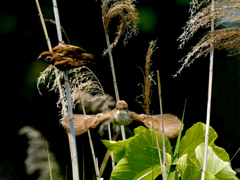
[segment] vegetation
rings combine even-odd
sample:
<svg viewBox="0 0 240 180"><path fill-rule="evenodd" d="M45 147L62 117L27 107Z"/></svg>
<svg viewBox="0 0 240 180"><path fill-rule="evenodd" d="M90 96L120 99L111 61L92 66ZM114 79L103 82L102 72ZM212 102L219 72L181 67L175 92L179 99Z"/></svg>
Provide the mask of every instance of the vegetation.
<svg viewBox="0 0 240 180"><path fill-rule="evenodd" d="M115 128L115 133L112 138L112 127L109 122L101 123L99 130L108 128L108 140L102 140L101 148L91 139L96 137L99 142L101 136L91 136L93 124L82 129L88 136L81 135L76 142L83 141L83 137L88 138L91 149L92 161L94 165L92 178L99 180L107 175L103 175L107 160L111 153L112 164L110 179L166 179L170 180L205 179L215 180L236 179L239 172L239 165L232 166L232 159L238 155L239 149L231 150L238 153L227 153L225 149L231 149L234 143L239 141L237 136L233 136L239 132L230 130L226 127L217 128L217 122L221 127L221 121L211 121L210 127L210 115L212 84L213 50L228 50L228 55L239 57L240 37L239 21L240 3L235 0L216 0L211 2L207 0L193 0L190 4L190 17L178 39L180 43L179 48L183 48L186 44L195 34L199 36L202 32L201 28L205 28L203 37L196 44L181 60L182 64L173 77L181 79L186 71L189 77L189 69L184 67L194 66L197 58L205 57L210 53L211 59L208 94L208 107L206 126L203 122L187 121L188 125L184 127L185 135L181 136L182 128L177 140L170 140L164 136L164 131L157 132L154 125L148 129L138 124L133 128L136 124L121 129L122 140L119 140L119 129ZM72 147L71 142L75 135L68 133L65 139L59 135L59 130L51 128L50 121L53 117L48 114L53 111L60 121L71 114L72 108L75 112L82 111L86 115L87 104L93 99L95 104L102 102L102 107L97 109L103 113L111 109L105 89L111 82L103 83L103 78L99 78L99 73L85 66L69 70L65 72L60 71L51 65L41 69L39 64L38 68L31 68L31 72L43 70L35 83L36 76L27 76L34 79L34 89L38 89L38 95L32 95L26 91L25 95L33 102L39 94L47 97L44 104L36 106L30 103L28 112L37 112L32 109L45 109L38 113L30 114L31 124L33 119L42 127L41 132L29 126L25 126L19 131L19 135L26 134L28 141L25 164L27 174L34 179L68 179L73 177L74 180L89 178L85 171L92 168L86 168L88 161L85 155L86 151L82 146L76 152L80 160L72 152L77 149ZM120 52L118 48L121 44L120 39L123 38L123 46L127 45L128 41L139 38L131 38L137 35L143 38L139 32L143 25L141 21L141 12L149 12L155 21L164 22L164 19L157 19L153 11L143 7L137 8L137 0L102 0L99 9L102 15L102 36L106 38L106 44L100 48L101 53L96 53L99 61L105 66L96 65L101 69L100 73L105 75L105 67L110 66L99 58L107 58L98 54L109 55L116 101L120 100L119 93L125 90L130 95L121 97L128 102L130 96L132 85L138 78L131 79L135 74L131 72L127 75L128 61L140 62L139 55L143 50L135 46L131 51L125 49ZM165 34L161 33L162 38L149 43L148 51L146 41L140 39L137 44L145 48L146 58L145 69L142 69L143 79L141 95L136 98L143 108L146 115L150 116L153 112L159 114L159 104L153 98L155 80L154 73L157 67L164 70L164 66L151 66L156 62L158 53L168 54L166 61L177 60L166 52L162 52L162 46L167 44L163 41ZM58 140L63 148L69 137L69 146L67 150L69 161L74 157L80 167L75 166L80 172L78 178L74 175L79 173L75 170L66 172L58 163L59 159L64 158L62 154L53 155L59 148L52 149L50 144L46 144L45 138L54 145L54 140ZM225 105L230 107L219 112L219 116L224 114L225 120L229 127L238 128L238 117L233 116L233 111L238 112L239 105L231 109L229 101L240 102L238 98L232 97L230 93L226 93L221 89L226 87L220 85L219 92L230 98ZM44 19L43 14L39 11L49 50L52 49L48 33L51 38L54 33L45 27L45 22L51 22L51 27L57 25L59 38L62 30L66 37L66 33L60 25L59 17L54 20ZM17 23L15 16L8 15L0 9L0 15L4 15L0 20L12 22L12 25L4 26L0 31L0 35L12 32ZM64 14L63 7L59 8L62 20L66 17L71 25L81 24L82 29L88 28L84 23L90 15L83 18L69 17L69 13ZM4 170L8 165L4 156L0 161L0 178L5 179L9 174L16 179L12 170L6 176ZM225 134L218 139L226 138L230 145L223 148L216 146L222 142L216 141L218 136L217 132ZM193 81L186 84L179 84L170 92L182 93ZM23 114L24 100L15 105L20 107L15 119L20 119ZM55 92L56 96L53 105L48 101L50 95L46 94L45 89ZM17 80L13 88L8 88L11 94L8 98L8 103L10 97L18 97L20 93L13 91L18 85ZM103 144L108 149L104 164L98 152L105 151ZM14 77L9 79L16 79L16 75L20 70L14 68L21 65L16 62L12 70ZM240 84L235 79L240 75L236 73L231 78L233 84ZM217 82L228 81L225 76L219 76ZM116 78L125 81L118 88ZM141 111L139 107L130 106L129 110ZM11 127L17 131L10 120L5 127ZM89 36L93 36L95 30L100 31L100 27L96 25L94 30ZM163 88L172 82L165 79ZM154 22L148 33L154 32ZM76 41L70 35L66 40ZM44 138L43 134L48 134L45 132L50 132L50 136ZM22 55L24 51L19 52L17 47L16 54ZM171 107L179 102L169 102ZM162 102L160 102L160 113L162 113ZM174 47L170 47L168 51L173 52ZM62 23L66 29L70 25ZM167 40L171 43L171 37L167 36ZM115 35L113 35L115 26L117 27ZM40 48L33 48L38 53ZM176 70L175 64L171 74ZM23 125L24 119L18 123ZM106 136L102 135L101 139L106 139ZM13 144L9 137L8 143ZM16 157L13 152L11 159ZM113 62L117 71L115 74ZM1 137L6 137L4 131ZM16 151L12 147L10 152ZM114 53L115 62L113 60L113 49ZM21 60L22 65L27 63ZM202 116L197 113L193 116ZM5 140L3 144L8 147ZM42 33L40 39L44 39ZM46 81L46 87L42 88ZM213 97L217 97L213 91ZM168 171L164 173L164 167ZM58 5L54 5L55 10ZM2 154L7 154L4 150ZM138 94L135 90L134 95ZM56 106L57 110L52 108Z"/></svg>

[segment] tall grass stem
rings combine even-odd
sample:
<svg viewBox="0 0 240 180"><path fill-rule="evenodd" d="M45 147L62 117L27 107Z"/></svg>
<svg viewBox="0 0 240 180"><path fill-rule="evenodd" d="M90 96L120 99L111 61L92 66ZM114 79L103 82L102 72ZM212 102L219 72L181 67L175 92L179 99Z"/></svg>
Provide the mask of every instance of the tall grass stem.
<svg viewBox="0 0 240 180"><path fill-rule="evenodd" d="M70 143L72 148L71 149L72 166L73 176L73 180L79 180L79 173L78 160L77 153L76 140L74 126L73 118L72 107L70 91L70 86L68 78L68 74L67 71L64 71L64 79L66 92L66 96L68 105L68 111L70 130ZM57 31L58 38L59 42L62 41L62 37L61 30L59 14L56 0L53 0L53 6L55 19Z"/></svg>
<svg viewBox="0 0 240 180"><path fill-rule="evenodd" d="M152 123L155 135L156 142L158 150L159 157L161 169L161 170L163 174L163 170L162 159L160 151L158 139L155 127L153 118L152 120ZM164 180L163 177L162 175L162 179Z"/></svg>
<svg viewBox="0 0 240 180"><path fill-rule="evenodd" d="M120 100L119 95L117 84L115 72L114 68L113 57L111 52L110 43L109 37L107 32L106 31L104 24L104 18L102 18L103 22L103 25L106 39L108 50L109 57L110 61L112 74L113 78L113 82L114 86L115 94L117 102ZM126 138L124 126L121 125L120 128L121 126L122 139L125 140Z"/></svg>
<svg viewBox="0 0 240 180"><path fill-rule="evenodd" d="M52 47L51 45L50 38L49 38L46 26L41 10L39 3L39 2L40 1L36 0L36 4L38 9L39 15L42 25L44 32L48 47L49 51L52 51ZM63 100L63 94L61 86L61 83L58 77L59 77L59 75L57 70L54 66L54 70L56 77L59 80L57 81L60 97L60 99Z"/></svg>
<svg viewBox="0 0 240 180"><path fill-rule="evenodd" d="M109 138L110 142L112 140L111 135L111 130L110 121L108 121L108 128ZM115 167L114 156L112 151L111 153L112 165L112 169Z"/></svg>
<svg viewBox="0 0 240 180"><path fill-rule="evenodd" d="M89 142L90 146L93 159L94 166L95 168L96 176L97 180L101 179L100 178L99 172L98 163L96 160L96 157L93 144L90 131L88 128L88 132L87 130L88 134ZM81 93L79 93L80 95L81 103L84 116L85 114L86 116L86 112L82 96L81 97ZM77 71L75 71L75 75L76 75L77 82L79 82L78 80ZM79 92L81 92L81 89L79 83L78 86Z"/></svg>
<svg viewBox="0 0 240 180"><path fill-rule="evenodd" d="M202 173L201 180L205 180L206 167L207 163L207 159L208 141L209 133L210 119L211 101L212 92L212 88L213 70L213 66L214 54L214 50L213 48L210 52L210 59L209 76L208 94L207 110L206 125L205 141L204 150L203 168L201 169L203 169ZM214 30L214 19L212 19L211 24L211 32L215 31ZM214 0L212 0L212 8L211 6L212 14L214 11ZM212 46L213 46L212 42L211 45Z"/></svg>
<svg viewBox="0 0 240 180"><path fill-rule="evenodd" d="M167 180L167 170L166 155L165 140L164 124L163 119L162 101L162 95L161 90L160 77L158 69L157 71L158 87L159 96L160 108L161 118L162 126L162 130L163 146L163 154L164 158L163 156L164 162L164 174L162 171L162 175L164 175L164 180Z"/></svg>

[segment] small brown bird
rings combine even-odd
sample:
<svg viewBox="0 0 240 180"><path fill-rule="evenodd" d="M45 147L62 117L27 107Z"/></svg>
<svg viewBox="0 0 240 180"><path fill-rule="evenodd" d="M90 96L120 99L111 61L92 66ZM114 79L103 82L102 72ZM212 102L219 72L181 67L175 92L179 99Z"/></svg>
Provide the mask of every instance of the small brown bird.
<svg viewBox="0 0 240 180"><path fill-rule="evenodd" d="M116 105L116 108L111 111L104 113L100 113L96 115L89 115L75 114L73 115L74 119L74 126L76 134L76 136L80 135L87 131L90 128L96 128L100 122L104 121L109 120L111 121L113 125L128 125L134 120L143 123L148 129L152 129L152 123L154 120L154 125L156 130L161 133L162 133L162 128L161 115L152 115L138 114L134 112L128 110L128 104L124 101L118 101ZM177 116L170 114L163 114L164 127L165 135L169 138L173 138L177 137L180 129L181 123ZM67 117L62 120L62 124L67 131L69 131L69 126L68 117Z"/></svg>
<svg viewBox="0 0 240 180"><path fill-rule="evenodd" d="M59 42L61 43L57 46L53 48L53 51L46 51L41 53L37 60L42 60L48 63L53 65L59 69L60 70L65 70L86 65L88 63L95 63L94 56L94 55L86 53L85 50L79 47L71 45L67 45L62 41Z"/></svg>
<svg viewBox="0 0 240 180"><path fill-rule="evenodd" d="M133 120L128 110L128 104L124 101L118 101L116 105L116 108L111 111L107 112L103 114L101 113L97 114L98 121L104 121L110 119L113 125L129 125Z"/></svg>

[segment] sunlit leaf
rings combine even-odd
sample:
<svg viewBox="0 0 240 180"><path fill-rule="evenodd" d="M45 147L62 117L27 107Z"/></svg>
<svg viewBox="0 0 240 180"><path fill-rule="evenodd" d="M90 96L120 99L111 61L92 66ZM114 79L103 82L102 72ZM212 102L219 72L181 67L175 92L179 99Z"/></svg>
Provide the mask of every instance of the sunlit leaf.
<svg viewBox="0 0 240 180"><path fill-rule="evenodd" d="M221 180L234 180L235 178L236 173L232 169L229 162L224 161L219 158L214 152L213 148L209 146L208 147L207 162L206 171L210 173L216 177L216 179ZM204 143L201 143L196 149L197 165L200 166L203 164L204 148Z"/></svg>
<svg viewBox="0 0 240 180"><path fill-rule="evenodd" d="M196 162L195 151L196 147L200 144L205 141L205 133L206 125L200 122L195 124L192 127L187 130L185 135L183 137L180 144L179 157L180 157L185 154L188 154L188 158L190 158L193 162L194 163ZM218 136L217 134L211 126L209 129L209 145L213 144L213 143Z"/></svg>
<svg viewBox="0 0 240 180"><path fill-rule="evenodd" d="M113 170L111 176L111 180L120 179L127 179L132 180L137 179L148 173L150 173L142 179L151 179L156 177L161 174L161 170L159 157L155 139L155 135L153 130L143 130L143 131L134 136L132 140L127 144L126 149L125 156L119 161L117 165ZM167 167L169 171L171 162L171 158L172 152L170 143L168 139L165 139L166 153L167 158L166 160L168 165ZM157 132L157 135L159 143L161 154L163 160L162 145L162 135ZM150 172L153 171L153 173Z"/></svg>

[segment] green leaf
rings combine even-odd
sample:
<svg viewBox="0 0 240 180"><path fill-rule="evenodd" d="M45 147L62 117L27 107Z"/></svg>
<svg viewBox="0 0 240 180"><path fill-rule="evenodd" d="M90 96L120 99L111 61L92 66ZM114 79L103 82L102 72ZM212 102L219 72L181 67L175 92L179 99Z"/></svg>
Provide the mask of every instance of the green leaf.
<svg viewBox="0 0 240 180"><path fill-rule="evenodd" d="M148 173L150 173L142 179L152 179L156 178L160 173L161 175L161 170L157 145L156 147L155 135L153 130L144 130L137 134L136 134L126 147L125 156L119 161L117 165L113 170L111 176L112 180L118 179L133 180L137 179ZM170 143L167 137L165 138L166 156L167 156L166 160L168 165L167 168L169 170L171 162L171 156L172 152ZM157 132L157 135L161 153L162 160L163 159L162 146L162 135ZM150 172L153 171L153 173Z"/></svg>
<svg viewBox="0 0 240 180"><path fill-rule="evenodd" d="M191 160L192 159L188 158L188 154L185 154L179 158L177 162L177 166L176 166L179 171L181 176L181 180L197 179L201 179L201 169L194 164Z"/></svg>
<svg viewBox="0 0 240 180"><path fill-rule="evenodd" d="M195 124L192 127L187 130L185 135L182 139L180 144L179 157L180 157L185 154L188 154L188 158L190 158L194 164L196 161L195 150L198 145L205 141L205 133L206 125L200 122ZM212 145L215 140L218 136L214 129L211 127L209 127L209 145Z"/></svg>
<svg viewBox="0 0 240 180"><path fill-rule="evenodd" d="M181 124L179 132L177 141L173 156L172 161L172 162L174 165L171 166L170 171L168 175L168 180L178 180L178 176L176 171L175 168L176 165L174 164L177 162L178 155L180 143L181 136L183 124L184 116L185 112L186 102L185 100L185 104L183 112Z"/></svg>
<svg viewBox="0 0 240 180"><path fill-rule="evenodd" d="M141 132L145 130L146 130L148 129L142 126L140 126L134 129L134 133L135 135L140 133Z"/></svg>
<svg viewBox="0 0 240 180"><path fill-rule="evenodd" d="M117 164L125 155L126 145L134 138L132 137L129 138L123 141L114 141L102 140L103 144L112 152L114 153L114 160Z"/></svg>
<svg viewBox="0 0 240 180"><path fill-rule="evenodd" d="M132 137L129 138L123 141L114 141L102 140L103 144L112 152L114 153L114 160L117 164L118 162L118 161L122 159L125 155L125 151L127 144L134 138ZM148 130L145 127L141 126L138 127L134 129L134 133L135 135L145 130Z"/></svg>
<svg viewBox="0 0 240 180"><path fill-rule="evenodd" d="M235 178L236 173L232 169L229 162L224 161L219 158L214 152L213 148L209 146L208 145L207 163L206 170L209 174L210 173L216 177L216 179L221 180L234 180ZM196 149L197 165L200 166L203 164L204 148L204 143L201 143Z"/></svg>

